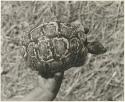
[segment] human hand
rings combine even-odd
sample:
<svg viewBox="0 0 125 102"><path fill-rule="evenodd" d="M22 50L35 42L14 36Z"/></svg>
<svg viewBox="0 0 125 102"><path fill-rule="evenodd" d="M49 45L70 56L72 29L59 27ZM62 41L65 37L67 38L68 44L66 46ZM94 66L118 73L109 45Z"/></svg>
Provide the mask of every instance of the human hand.
<svg viewBox="0 0 125 102"><path fill-rule="evenodd" d="M56 96L59 90L63 79L64 73L65 72L57 72L59 73L54 73L56 74L52 77L47 79L41 76L39 76L39 87L45 91L44 95L46 96L42 98L44 99L42 100L53 100Z"/></svg>
<svg viewBox="0 0 125 102"><path fill-rule="evenodd" d="M37 87L34 89L29 93L23 97L14 97L10 99L7 100L10 101L50 101L54 100L54 99L56 96L59 90L63 79L64 73L65 72L60 72L56 73L53 77L47 79L43 77L40 75L39 74L38 79L39 83L38 81L38 87Z"/></svg>

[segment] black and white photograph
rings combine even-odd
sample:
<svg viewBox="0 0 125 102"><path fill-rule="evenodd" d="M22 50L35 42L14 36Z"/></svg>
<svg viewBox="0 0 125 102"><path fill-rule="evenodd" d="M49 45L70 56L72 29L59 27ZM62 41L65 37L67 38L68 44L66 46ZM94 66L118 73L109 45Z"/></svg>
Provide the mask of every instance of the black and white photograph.
<svg viewBox="0 0 125 102"><path fill-rule="evenodd" d="M94 0L94 1L85 0L81 1L75 0L56 1L50 0L51 1L33 0L29 1L13 0L5 1L7 0L1 0L1 68L1 101L124 101L124 0L118 1L119 0L109 1L99 1Z"/></svg>

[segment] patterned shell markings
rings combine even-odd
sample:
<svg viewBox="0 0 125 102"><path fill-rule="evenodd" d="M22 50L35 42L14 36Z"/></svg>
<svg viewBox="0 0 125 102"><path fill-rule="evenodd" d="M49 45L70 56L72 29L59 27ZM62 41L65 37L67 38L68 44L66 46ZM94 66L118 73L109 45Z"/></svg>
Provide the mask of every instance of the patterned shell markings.
<svg viewBox="0 0 125 102"><path fill-rule="evenodd" d="M64 71L72 67L83 65L87 56L88 51L84 44L85 40L86 40L86 36L83 31L80 31L77 26L67 26L66 24L62 23L58 24L57 22L51 22L49 23L43 24L33 29L29 34L29 38L30 40L25 48L26 56L27 59L26 60L29 66L34 69L38 70L42 75L47 76L60 71Z"/></svg>

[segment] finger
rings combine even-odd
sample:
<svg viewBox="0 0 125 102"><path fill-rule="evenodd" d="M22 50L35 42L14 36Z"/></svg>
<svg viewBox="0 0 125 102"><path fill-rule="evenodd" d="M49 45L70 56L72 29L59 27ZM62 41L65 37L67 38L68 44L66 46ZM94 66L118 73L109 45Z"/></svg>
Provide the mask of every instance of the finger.
<svg viewBox="0 0 125 102"><path fill-rule="evenodd" d="M57 72L59 73L55 73L53 77L48 79L49 82L51 83L58 84L62 81L64 74L64 72Z"/></svg>
<svg viewBox="0 0 125 102"><path fill-rule="evenodd" d="M62 80L63 80L64 72L57 72L59 73L55 73L53 80L54 80L53 88L52 92L54 92L52 93L56 95L54 95L55 97L52 98L54 99L55 98L59 90L61 86Z"/></svg>
<svg viewBox="0 0 125 102"><path fill-rule="evenodd" d="M64 72L57 72L59 73L55 73L54 78L57 80L59 80L63 78L64 74Z"/></svg>
<svg viewBox="0 0 125 102"><path fill-rule="evenodd" d="M45 85L47 80L41 76L39 74L38 79L38 85L41 85L39 86L44 85Z"/></svg>
<svg viewBox="0 0 125 102"><path fill-rule="evenodd" d="M54 77L57 89L59 89L61 85L63 79L64 73L65 72L59 72L57 73L56 73Z"/></svg>

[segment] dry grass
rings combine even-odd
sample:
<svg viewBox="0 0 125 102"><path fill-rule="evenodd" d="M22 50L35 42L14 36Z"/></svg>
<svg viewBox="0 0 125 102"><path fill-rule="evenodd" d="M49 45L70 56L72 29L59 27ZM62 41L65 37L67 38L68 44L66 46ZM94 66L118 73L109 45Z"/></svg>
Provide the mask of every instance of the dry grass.
<svg viewBox="0 0 125 102"><path fill-rule="evenodd" d="M110 100L123 100L124 93L123 89L124 85L124 38L124 2L111 1L103 2L97 2L93 1L87 2L86 1L80 2L74 2L72 10L69 7L68 2L36 2L20 1L22 2L16 1L10 1L8 2L2 1L1 6L1 14L2 20L1 24L2 40L2 68L4 71L8 71L8 73L2 76L2 100L12 96L19 95L23 95L27 93L36 86L35 82L37 82L37 74L28 68L26 66L21 56L20 55L18 45L15 45L13 40L9 40L8 38L13 38L17 40L26 32L27 32L36 25L43 22L46 22L55 20L55 16L62 21L67 21L67 18L71 16L71 19L77 19L85 26L90 28L89 40L98 39L107 48L107 52L105 54L97 56L92 55L91 59L87 61L89 63L79 68L73 68L65 72L65 76L60 90L55 100L66 101L64 100L71 101L95 101L99 100L103 101ZM73 10L73 13L68 12Z"/></svg>

